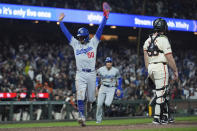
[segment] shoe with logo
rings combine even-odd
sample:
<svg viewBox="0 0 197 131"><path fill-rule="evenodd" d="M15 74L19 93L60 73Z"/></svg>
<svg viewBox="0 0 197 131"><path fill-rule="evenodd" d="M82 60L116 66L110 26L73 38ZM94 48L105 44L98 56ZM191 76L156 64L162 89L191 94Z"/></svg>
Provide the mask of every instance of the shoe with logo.
<svg viewBox="0 0 197 131"><path fill-rule="evenodd" d="M170 123L174 123L174 118L170 117L169 119L168 117L168 122Z"/></svg>
<svg viewBox="0 0 197 131"><path fill-rule="evenodd" d="M158 118L154 118L153 122L151 123L156 124L161 124L160 119Z"/></svg>
<svg viewBox="0 0 197 131"><path fill-rule="evenodd" d="M163 115L161 119L161 124L168 124L168 120L167 116Z"/></svg>

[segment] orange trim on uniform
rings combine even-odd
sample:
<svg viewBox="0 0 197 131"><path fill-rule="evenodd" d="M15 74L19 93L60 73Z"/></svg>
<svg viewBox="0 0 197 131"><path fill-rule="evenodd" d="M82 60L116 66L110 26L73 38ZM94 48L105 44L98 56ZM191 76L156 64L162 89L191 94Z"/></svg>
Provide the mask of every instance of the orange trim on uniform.
<svg viewBox="0 0 197 131"><path fill-rule="evenodd" d="M172 52L168 52L170 53L164 54L167 55L172 54Z"/></svg>
<svg viewBox="0 0 197 131"><path fill-rule="evenodd" d="M165 65L162 66L164 66L165 78L164 83L164 87L166 84L166 72Z"/></svg>
<svg viewBox="0 0 197 131"><path fill-rule="evenodd" d="M166 70L165 65L163 65L164 67L165 76L164 83L164 87L166 84ZM162 96L164 94L164 89L162 92ZM161 103L162 101L162 97L161 98Z"/></svg>

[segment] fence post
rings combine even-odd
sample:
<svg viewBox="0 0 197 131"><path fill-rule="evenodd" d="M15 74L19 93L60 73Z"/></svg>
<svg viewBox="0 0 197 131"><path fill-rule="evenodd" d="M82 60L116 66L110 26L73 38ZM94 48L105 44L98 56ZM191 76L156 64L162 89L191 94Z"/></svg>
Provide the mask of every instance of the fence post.
<svg viewBox="0 0 197 131"><path fill-rule="evenodd" d="M13 102L10 102L10 106L9 115L9 121L13 121ZM5 104L5 106L6 106L6 105Z"/></svg>
<svg viewBox="0 0 197 131"><path fill-rule="evenodd" d="M48 101L48 114L49 118L47 119L51 120L52 118L52 105L51 101Z"/></svg>
<svg viewBox="0 0 197 131"><path fill-rule="evenodd" d="M69 120L70 118L70 113L69 115L70 109L70 103L69 105L66 101L66 119Z"/></svg>
<svg viewBox="0 0 197 131"><path fill-rule="evenodd" d="M30 102L30 120L33 120L33 104L34 103Z"/></svg>

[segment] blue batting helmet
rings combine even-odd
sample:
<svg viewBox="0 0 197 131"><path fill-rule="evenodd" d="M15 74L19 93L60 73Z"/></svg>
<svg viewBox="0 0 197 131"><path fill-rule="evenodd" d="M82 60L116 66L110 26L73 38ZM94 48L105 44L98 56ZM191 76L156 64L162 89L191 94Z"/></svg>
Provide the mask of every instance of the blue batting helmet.
<svg viewBox="0 0 197 131"><path fill-rule="evenodd" d="M106 57L105 62L105 63L110 62L112 62L112 58L110 57Z"/></svg>
<svg viewBox="0 0 197 131"><path fill-rule="evenodd" d="M83 41L88 42L89 40L89 31L85 28L83 27L78 29L77 37L78 37L82 36L86 38L84 38L85 40Z"/></svg>

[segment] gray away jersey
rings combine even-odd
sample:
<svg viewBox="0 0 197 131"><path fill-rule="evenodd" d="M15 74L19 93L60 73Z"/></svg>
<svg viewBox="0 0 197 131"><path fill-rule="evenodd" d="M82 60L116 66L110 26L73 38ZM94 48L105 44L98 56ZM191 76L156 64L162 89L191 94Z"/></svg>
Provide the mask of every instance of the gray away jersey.
<svg viewBox="0 0 197 131"><path fill-rule="evenodd" d="M118 86L115 84L118 83L118 79L121 77L118 69L114 67L112 67L109 71L106 66L104 66L102 67L97 70L98 77L100 77L100 80L102 85L106 85L112 87Z"/></svg>
<svg viewBox="0 0 197 131"><path fill-rule="evenodd" d="M79 41L73 37L72 38L70 44L73 47L76 61L77 70L80 71L83 69L91 69L91 71L94 71L95 69L96 58L98 43L99 45L99 40L98 40L95 35L87 44L81 44L80 41Z"/></svg>

